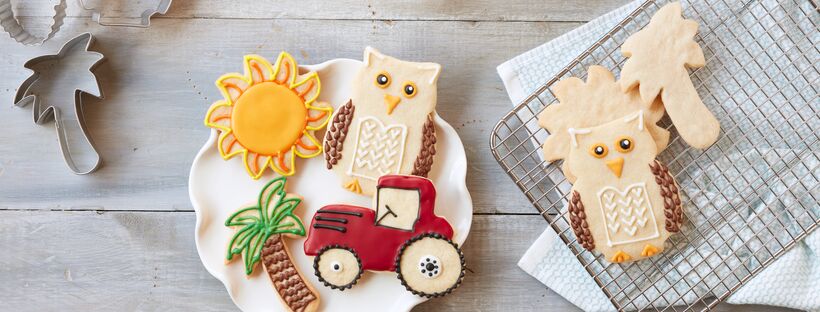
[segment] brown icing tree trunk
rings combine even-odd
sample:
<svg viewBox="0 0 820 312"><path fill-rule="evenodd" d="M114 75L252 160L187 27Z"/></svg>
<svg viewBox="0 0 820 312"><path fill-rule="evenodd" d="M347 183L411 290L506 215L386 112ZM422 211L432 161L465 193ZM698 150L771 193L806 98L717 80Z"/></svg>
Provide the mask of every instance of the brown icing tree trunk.
<svg viewBox="0 0 820 312"><path fill-rule="evenodd" d="M275 234L270 236L265 243L261 253L264 266L276 290L289 309L296 312L308 312L317 310L319 304L318 295L305 281L294 265L282 235Z"/></svg>

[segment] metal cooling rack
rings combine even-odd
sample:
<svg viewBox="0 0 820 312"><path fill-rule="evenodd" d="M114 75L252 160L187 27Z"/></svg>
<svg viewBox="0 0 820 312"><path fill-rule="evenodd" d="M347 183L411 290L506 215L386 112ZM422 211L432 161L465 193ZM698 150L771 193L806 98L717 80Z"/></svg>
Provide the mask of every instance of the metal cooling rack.
<svg viewBox="0 0 820 312"><path fill-rule="evenodd" d="M712 308L820 225L820 99L818 93L820 74L820 15L815 1L801 0L767 1L731 0L692 0L683 2L684 17L700 22L698 40L707 59L706 66L691 73L691 77L703 101L720 121L722 133L717 143L705 150L690 149L677 135L667 117L660 122L672 132L672 141L659 157L675 175L682 191L686 220L681 232L669 238L664 253L650 259L621 265L611 264L601 256L584 250L572 234L565 206L571 184L565 180L558 163L549 164L543 161L540 148L548 133L537 125L537 113L557 100L549 89L556 81L572 76L585 78L588 66L597 64L610 68L617 76L624 61L619 49L624 40L647 24L652 15L667 1L649 1L642 4L622 22L502 119L494 129L490 145L496 159L576 256L617 309L626 310L691 311Z"/></svg>

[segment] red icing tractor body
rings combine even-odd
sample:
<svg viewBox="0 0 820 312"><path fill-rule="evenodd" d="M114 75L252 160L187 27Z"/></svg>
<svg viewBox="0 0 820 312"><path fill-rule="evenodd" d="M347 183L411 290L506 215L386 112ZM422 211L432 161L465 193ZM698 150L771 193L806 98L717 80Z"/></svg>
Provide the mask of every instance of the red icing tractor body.
<svg viewBox="0 0 820 312"><path fill-rule="evenodd" d="M429 233L435 233L451 240L453 236L453 229L447 220L434 214L436 191L431 181L427 179L413 176L390 175L382 177L378 183L377 188L395 188L409 190L417 190L420 194L418 217L411 231L391 227L377 224L376 211L370 208L340 204L326 206L317 211L311 223L307 239L304 244L305 253L310 256L316 256L324 248L334 245L343 246L354 250L358 255L361 261L362 270L385 271L394 271L397 254L404 243L416 236ZM378 190L374 196L379 196Z"/></svg>
<svg viewBox="0 0 820 312"><path fill-rule="evenodd" d="M364 271L394 271L407 290L419 296L436 297L445 295L459 286L464 275L464 257L458 246L452 240L454 232L448 221L434 213L436 191L432 182L428 179L414 176L388 175L379 179L374 197L375 209L348 205L329 205L318 210L312 219L304 246L305 254L314 257L314 272L322 283L334 289L345 290L356 284Z"/></svg>

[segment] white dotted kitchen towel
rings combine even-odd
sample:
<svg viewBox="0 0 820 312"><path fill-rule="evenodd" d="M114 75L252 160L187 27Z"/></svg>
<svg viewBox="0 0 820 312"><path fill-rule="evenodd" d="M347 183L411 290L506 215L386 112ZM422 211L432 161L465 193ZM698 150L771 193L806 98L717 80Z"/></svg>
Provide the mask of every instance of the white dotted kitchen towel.
<svg viewBox="0 0 820 312"><path fill-rule="evenodd" d="M814 231L732 295L726 301L735 304L758 304L780 306L811 311L820 311L820 231ZM518 104L553 76L636 8L643 0L636 0L540 46L522 54L498 66L497 70L502 79L513 105ZM613 311L614 307L589 275L551 228L547 228L518 262L519 267L577 306L587 311Z"/></svg>

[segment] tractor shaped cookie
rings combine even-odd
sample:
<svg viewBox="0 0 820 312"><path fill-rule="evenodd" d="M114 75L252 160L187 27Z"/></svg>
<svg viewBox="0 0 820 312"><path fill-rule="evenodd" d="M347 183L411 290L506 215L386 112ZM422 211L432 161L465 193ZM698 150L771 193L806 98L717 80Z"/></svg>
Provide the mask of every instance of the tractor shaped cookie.
<svg viewBox="0 0 820 312"><path fill-rule="evenodd" d="M374 198L375 209L340 204L326 206L317 211L312 220L304 247L306 255L315 256L314 263L315 273L321 282L334 289L344 290L353 286L365 271L395 271L406 289L416 295L429 298L446 295L459 286L464 275L464 258L459 246L452 242L453 229L448 221L434 214L436 191L432 182L426 178L400 175L387 175L379 178Z"/></svg>

